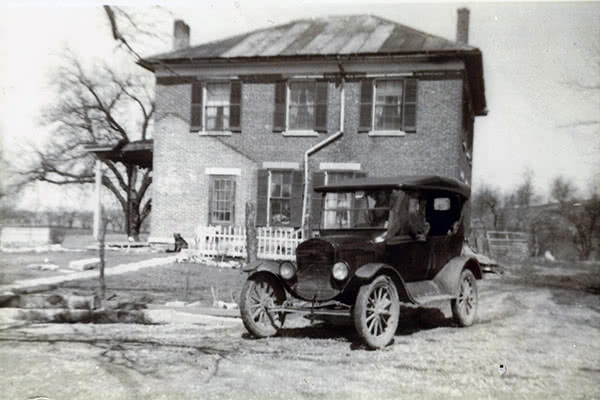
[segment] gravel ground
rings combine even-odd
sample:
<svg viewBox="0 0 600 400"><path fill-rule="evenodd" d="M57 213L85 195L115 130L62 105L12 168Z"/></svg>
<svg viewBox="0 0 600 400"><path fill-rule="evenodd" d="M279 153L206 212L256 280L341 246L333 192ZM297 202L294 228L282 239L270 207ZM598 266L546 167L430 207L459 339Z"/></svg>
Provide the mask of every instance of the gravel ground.
<svg viewBox="0 0 600 400"><path fill-rule="evenodd" d="M457 328L451 323L449 306L442 303L438 309L403 309L404 317L393 344L382 351L369 351L362 347L351 329L340 327L329 329L321 325L311 325L302 318L291 319L278 337L260 340L250 339L237 318L225 326L207 323L155 325L115 324L41 324L4 326L0 330L0 387L5 399L26 399L41 395L53 399L284 399L408 399L412 398L523 399L600 399L600 304L597 289L600 285L598 264L579 265L526 263L507 266L505 276L494 275L480 282L479 322L468 328Z"/></svg>

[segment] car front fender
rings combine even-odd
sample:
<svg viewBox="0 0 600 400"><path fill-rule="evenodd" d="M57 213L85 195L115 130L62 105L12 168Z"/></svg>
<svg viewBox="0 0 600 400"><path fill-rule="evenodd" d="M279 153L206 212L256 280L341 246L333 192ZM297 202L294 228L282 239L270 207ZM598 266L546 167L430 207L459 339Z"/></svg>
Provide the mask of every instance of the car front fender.
<svg viewBox="0 0 600 400"><path fill-rule="evenodd" d="M443 291L455 297L458 294L460 282L459 282L461 274L464 268L471 270L476 279L481 279L482 277L481 269L479 264L475 258L462 255L464 256L458 256L450 260L436 275L433 280L440 285Z"/></svg>
<svg viewBox="0 0 600 400"><path fill-rule="evenodd" d="M402 278L396 270L390 266L384 263L368 263L358 268L353 276L360 281L369 282L378 275L385 274L391 277L396 285L401 301L405 301L413 303L416 303L408 291Z"/></svg>
<svg viewBox="0 0 600 400"><path fill-rule="evenodd" d="M257 260L251 263L250 263L243 268L242 271L248 273L253 274L257 272L265 271L277 275L279 274L280 263L275 261L269 260Z"/></svg>

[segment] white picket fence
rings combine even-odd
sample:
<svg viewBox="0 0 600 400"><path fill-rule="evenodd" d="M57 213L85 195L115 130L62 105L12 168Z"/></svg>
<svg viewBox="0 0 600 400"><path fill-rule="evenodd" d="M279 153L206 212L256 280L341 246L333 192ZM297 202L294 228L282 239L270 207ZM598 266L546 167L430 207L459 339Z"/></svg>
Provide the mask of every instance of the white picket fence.
<svg viewBox="0 0 600 400"><path fill-rule="evenodd" d="M201 226L196 229L195 243L193 244L194 252L201 256L214 257L246 257L246 231L245 227L239 226ZM258 258L276 260L294 260L296 247L302 240L301 230L296 230L292 228L284 228L262 227L257 229L258 247Z"/></svg>

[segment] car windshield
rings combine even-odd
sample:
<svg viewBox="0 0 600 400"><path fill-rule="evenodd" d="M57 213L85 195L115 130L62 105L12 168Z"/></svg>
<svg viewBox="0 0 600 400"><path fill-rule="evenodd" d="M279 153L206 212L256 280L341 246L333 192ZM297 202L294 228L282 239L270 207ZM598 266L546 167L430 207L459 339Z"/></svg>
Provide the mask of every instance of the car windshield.
<svg viewBox="0 0 600 400"><path fill-rule="evenodd" d="M390 190L378 190L364 191L360 191L346 192L329 192L325 194L324 198L322 218L322 229L386 229L390 207Z"/></svg>

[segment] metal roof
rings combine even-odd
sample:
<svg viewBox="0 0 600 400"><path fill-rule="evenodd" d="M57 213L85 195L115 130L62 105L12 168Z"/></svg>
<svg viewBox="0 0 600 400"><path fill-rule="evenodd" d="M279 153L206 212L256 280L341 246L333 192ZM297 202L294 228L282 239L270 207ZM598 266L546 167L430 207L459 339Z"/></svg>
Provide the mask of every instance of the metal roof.
<svg viewBox="0 0 600 400"><path fill-rule="evenodd" d="M372 15L354 15L350 16L332 16L320 18L296 20L285 24L253 31L236 36L174 51L150 57L146 61L159 60L225 58L322 55L353 55L360 54L420 52L425 51L454 51L475 50L475 48L467 45L453 42L446 39L422 32L398 23Z"/></svg>
<svg viewBox="0 0 600 400"><path fill-rule="evenodd" d="M350 16L333 16L318 18L297 20L285 24L253 31L228 38L148 57L138 62L141 66L152 71L160 65L193 63L199 61L221 61L226 62L256 60L275 60L313 57L317 58L347 56L345 57L391 55L426 55L432 58L447 57L464 59L472 95L475 115L486 115L487 111L483 73L482 56L479 49L462 43L458 43L414 29L387 19L371 15L352 15Z"/></svg>
<svg viewBox="0 0 600 400"><path fill-rule="evenodd" d="M381 177L366 177L362 178L348 179L332 184L321 186L315 188L315 192L338 192L359 190L382 189L400 189L405 190L410 189L450 191L461 195L466 198L470 197L470 187L453 178L431 175L415 175L411 176Z"/></svg>

